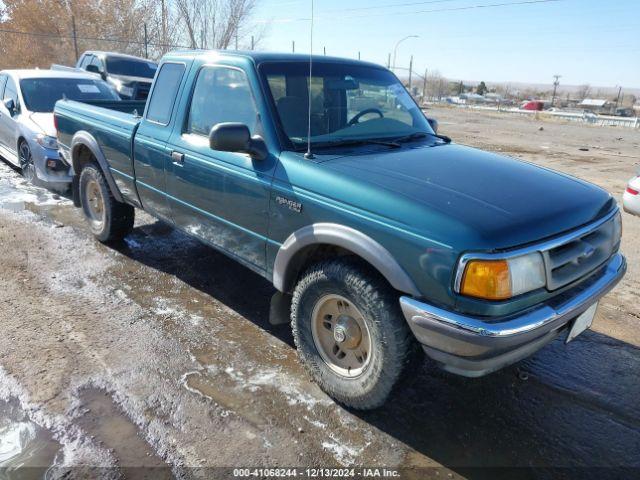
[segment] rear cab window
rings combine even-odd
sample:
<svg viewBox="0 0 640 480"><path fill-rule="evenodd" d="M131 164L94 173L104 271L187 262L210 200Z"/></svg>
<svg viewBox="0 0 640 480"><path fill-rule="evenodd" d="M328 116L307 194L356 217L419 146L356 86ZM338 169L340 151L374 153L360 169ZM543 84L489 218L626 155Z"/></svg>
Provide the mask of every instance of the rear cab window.
<svg viewBox="0 0 640 480"><path fill-rule="evenodd" d="M178 92L186 67L184 63L171 63L167 62L162 65L156 78L147 108L146 119L151 122L163 125L168 125L171 119L171 116Z"/></svg>

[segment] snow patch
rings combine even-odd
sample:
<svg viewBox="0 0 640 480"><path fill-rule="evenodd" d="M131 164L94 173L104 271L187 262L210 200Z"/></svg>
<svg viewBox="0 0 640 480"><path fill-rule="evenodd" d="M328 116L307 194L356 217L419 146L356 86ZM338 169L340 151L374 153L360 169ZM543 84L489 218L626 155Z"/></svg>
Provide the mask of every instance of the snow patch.
<svg viewBox="0 0 640 480"><path fill-rule="evenodd" d="M368 444L362 447L354 447L338 440L332 435L330 435L330 440L322 442L322 447L333 454L337 461L344 466L348 467L353 465L364 450Z"/></svg>

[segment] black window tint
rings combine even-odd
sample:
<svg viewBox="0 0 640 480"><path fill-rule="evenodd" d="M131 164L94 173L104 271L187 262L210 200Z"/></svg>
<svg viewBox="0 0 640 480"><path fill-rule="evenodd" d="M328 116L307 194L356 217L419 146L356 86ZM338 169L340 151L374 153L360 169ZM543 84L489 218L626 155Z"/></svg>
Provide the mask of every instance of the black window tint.
<svg viewBox="0 0 640 480"><path fill-rule="evenodd" d="M7 81L3 97L3 99L11 98L13 100L17 110L19 107L19 102L17 90L16 85L13 79L9 77Z"/></svg>
<svg viewBox="0 0 640 480"><path fill-rule="evenodd" d="M212 127L219 123L228 122L237 122L247 125L252 133L256 128L258 117L257 110L246 75L241 71L233 69L218 67L205 67L200 71L193 94L187 132L208 135Z"/></svg>
<svg viewBox="0 0 640 480"><path fill-rule="evenodd" d="M162 65L155 82L147 113L147 119L156 122L167 125L171 119L171 114L178 90L185 68L184 64L166 63Z"/></svg>

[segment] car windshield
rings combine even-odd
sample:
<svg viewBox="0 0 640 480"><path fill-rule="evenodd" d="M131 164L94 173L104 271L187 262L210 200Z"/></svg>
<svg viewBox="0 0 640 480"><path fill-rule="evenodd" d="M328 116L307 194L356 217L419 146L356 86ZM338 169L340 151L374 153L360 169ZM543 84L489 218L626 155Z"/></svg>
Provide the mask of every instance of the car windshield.
<svg viewBox="0 0 640 480"><path fill-rule="evenodd" d="M21 80L20 83L25 104L28 110L34 112L53 112L55 103L64 97L71 100L83 101L108 100L119 100L119 96L111 87L101 80L97 80L76 78L31 78Z"/></svg>
<svg viewBox="0 0 640 480"><path fill-rule="evenodd" d="M336 145L370 141L381 141L402 138L420 137L420 134L434 134L425 116L404 87L392 73L386 69L358 64L349 64L317 62L313 66L313 74L309 83L309 64L302 62L288 63L265 63L260 68L261 74L269 87L280 121L281 128L296 148L302 148L308 141L309 85L311 90L311 141L313 145Z"/></svg>
<svg viewBox="0 0 640 480"><path fill-rule="evenodd" d="M106 69L109 74L118 75L139 77L148 78L153 78L157 69L157 64L153 62L117 57L106 57Z"/></svg>

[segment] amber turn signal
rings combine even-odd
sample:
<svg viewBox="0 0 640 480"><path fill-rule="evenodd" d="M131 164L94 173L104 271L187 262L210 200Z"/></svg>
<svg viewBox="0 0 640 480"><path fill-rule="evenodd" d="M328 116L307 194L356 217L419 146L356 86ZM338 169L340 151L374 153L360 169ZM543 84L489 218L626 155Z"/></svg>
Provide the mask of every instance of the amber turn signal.
<svg viewBox="0 0 640 480"><path fill-rule="evenodd" d="M509 263L505 260L473 260L468 263L462 280L460 292L464 295L490 300L504 300L512 297L512 293L511 278L509 268Z"/></svg>

